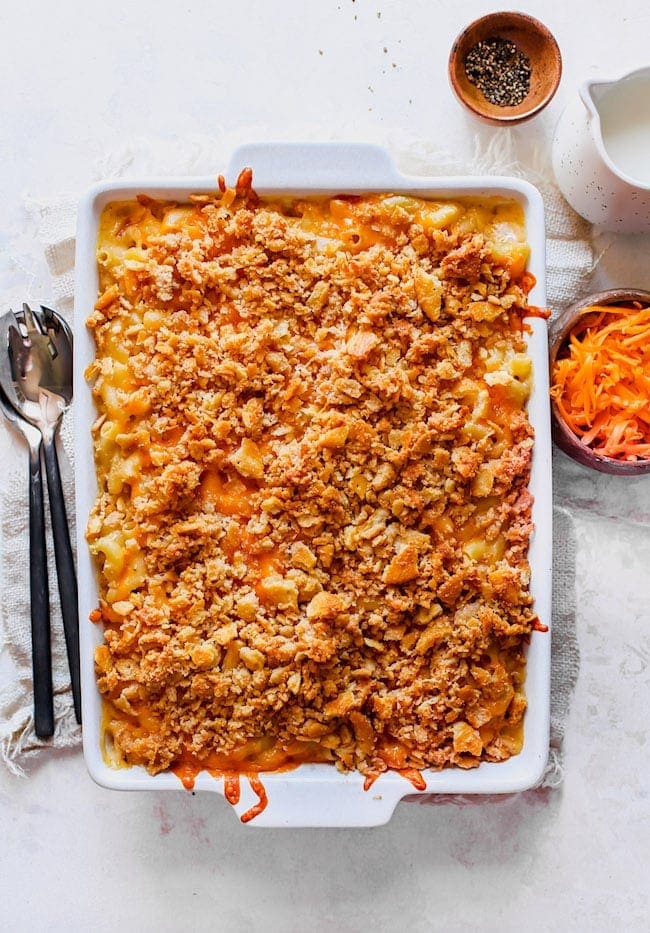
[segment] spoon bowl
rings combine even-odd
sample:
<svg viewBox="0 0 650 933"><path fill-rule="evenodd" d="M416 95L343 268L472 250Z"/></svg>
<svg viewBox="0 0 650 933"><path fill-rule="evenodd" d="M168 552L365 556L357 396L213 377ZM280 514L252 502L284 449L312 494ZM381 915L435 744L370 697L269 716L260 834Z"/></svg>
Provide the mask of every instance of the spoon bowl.
<svg viewBox="0 0 650 933"><path fill-rule="evenodd" d="M8 346L8 359L11 375L9 382L0 372L0 380L10 402L20 415L42 431L45 439L53 435L66 409L72 401L72 334L66 322L52 310L41 306L41 313L34 313L28 304L23 304L22 311L14 314L15 322L9 317L2 319L6 334L0 333L0 345Z"/></svg>

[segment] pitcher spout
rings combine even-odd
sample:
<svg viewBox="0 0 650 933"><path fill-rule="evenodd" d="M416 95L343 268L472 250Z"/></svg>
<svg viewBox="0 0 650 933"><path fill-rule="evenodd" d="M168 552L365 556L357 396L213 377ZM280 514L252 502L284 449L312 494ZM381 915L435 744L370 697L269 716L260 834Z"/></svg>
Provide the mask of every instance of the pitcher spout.
<svg viewBox="0 0 650 933"><path fill-rule="evenodd" d="M580 97L591 117L599 117L598 104L604 95L616 82L593 79L582 83L579 90Z"/></svg>

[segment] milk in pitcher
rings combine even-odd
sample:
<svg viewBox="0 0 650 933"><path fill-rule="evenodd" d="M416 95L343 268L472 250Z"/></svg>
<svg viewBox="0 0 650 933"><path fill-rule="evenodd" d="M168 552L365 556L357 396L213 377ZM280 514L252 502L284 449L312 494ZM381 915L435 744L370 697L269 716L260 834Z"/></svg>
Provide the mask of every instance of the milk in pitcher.
<svg viewBox="0 0 650 933"><path fill-rule="evenodd" d="M650 71L634 74L611 85L596 104L600 118L602 139L605 150L617 169L644 186L650 186Z"/></svg>

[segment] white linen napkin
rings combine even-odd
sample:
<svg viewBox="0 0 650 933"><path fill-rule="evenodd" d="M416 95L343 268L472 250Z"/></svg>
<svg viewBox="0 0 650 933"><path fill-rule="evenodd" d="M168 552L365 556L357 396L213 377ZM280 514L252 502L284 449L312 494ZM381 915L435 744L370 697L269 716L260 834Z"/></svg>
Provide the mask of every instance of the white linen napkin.
<svg viewBox="0 0 650 933"><path fill-rule="evenodd" d="M29 587L26 557L29 553L26 457L14 456L8 464L8 472L0 481L0 528L2 532L0 562L0 631L3 643L0 670L5 687L0 693L0 759L14 774L23 774L48 750L77 746L81 740L81 731L74 719L66 655L62 637L53 555L49 552L56 731L50 740L36 738L33 727ZM515 130L500 130L485 147L477 140L475 153L465 156L437 150L421 139L384 140L401 169L410 173L434 176L444 175L491 174L523 176L537 186L545 201L547 236L548 305L557 311L585 292L594 261L589 228L563 201L543 156L523 165L517 156L522 139ZM566 509L554 509L554 571L552 647L552 722L549 761L541 786L556 787L563 781L562 748L564 725L580 662L575 629L575 596L574 589L576 542L572 519ZM103 158L95 171L98 178L122 178L151 175L218 175L234 145L247 140L242 130L237 138L220 141L199 138L175 141L141 139ZM51 303L72 322L77 193L45 201L27 200L28 208L51 275ZM62 470L69 517L73 518L73 456L71 418L66 414L62 428Z"/></svg>

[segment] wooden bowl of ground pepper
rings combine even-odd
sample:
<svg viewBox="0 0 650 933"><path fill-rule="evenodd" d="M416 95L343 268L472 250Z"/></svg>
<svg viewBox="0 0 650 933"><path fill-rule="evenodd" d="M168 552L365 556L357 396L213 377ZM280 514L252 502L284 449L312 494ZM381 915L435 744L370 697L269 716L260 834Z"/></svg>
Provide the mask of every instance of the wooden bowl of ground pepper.
<svg viewBox="0 0 650 933"><path fill-rule="evenodd" d="M554 96L560 81L562 69L561 53L554 37L544 25L532 17L519 12L500 12L487 15L471 23L457 38L451 50L449 61L449 77L451 85L458 98L476 117L496 125L513 125L529 119L539 113Z"/></svg>

